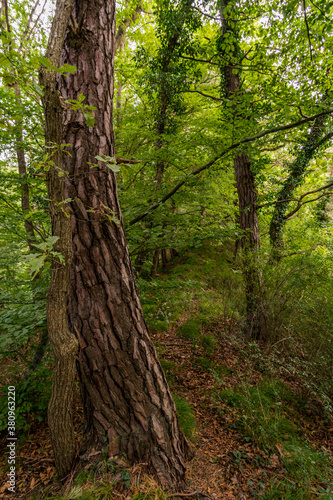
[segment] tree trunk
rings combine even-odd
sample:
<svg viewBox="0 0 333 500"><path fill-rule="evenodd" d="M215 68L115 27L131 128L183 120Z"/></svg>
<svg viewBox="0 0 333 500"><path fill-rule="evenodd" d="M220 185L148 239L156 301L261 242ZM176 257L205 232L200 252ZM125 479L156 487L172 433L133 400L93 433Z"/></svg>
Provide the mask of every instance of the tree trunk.
<svg viewBox="0 0 333 500"><path fill-rule="evenodd" d="M247 313L246 330L250 337L257 340L260 339L263 333L266 319L265 314L265 308L263 302L263 294L261 280L261 274L259 256L260 237L259 233L256 203L257 199L253 174L251 168L251 163L247 155L243 153L238 155L234 159L235 175L236 179L239 204L240 226L243 233L240 240L241 247L243 251L243 270L245 281L245 288Z"/></svg>
<svg viewBox="0 0 333 500"><path fill-rule="evenodd" d="M165 249L165 248L161 250L161 254L162 264L163 269L165 268L168 262L167 249Z"/></svg>
<svg viewBox="0 0 333 500"><path fill-rule="evenodd" d="M153 262L151 272L151 277L154 278L155 278L159 263L160 257L160 249L158 249L154 251L153 258Z"/></svg>
<svg viewBox="0 0 333 500"><path fill-rule="evenodd" d="M75 373L75 365L78 342L74 335L69 331L67 315L67 303L72 255L72 245L70 216L67 205L63 203L65 199L64 192L62 152L62 105L56 86L56 77L54 73L46 70L42 65L40 69L40 82L44 89L43 102L45 118L45 143L51 147L46 152L52 152L52 162L47 173L47 184L52 231L52 235L59 237L53 249L62 254L63 262L55 256L52 263L51 280L47 296L47 326L55 361L53 380L52 393L48 409L48 420L57 471L60 478L64 478L71 470L76 449L72 415L73 394ZM59 66L60 56L66 28L72 7L73 0L58 0L47 49L46 56L54 66Z"/></svg>
<svg viewBox="0 0 333 500"><path fill-rule="evenodd" d="M23 148L23 136L22 129L19 123L18 124L19 129L16 138L16 150L18 165L19 174L22 180L21 207L23 215L25 215L29 212L30 208L29 193L29 185L26 178L27 174L25 155ZM29 219L25 219L25 227L29 249L31 251L33 250L32 243L35 239L35 236L33 226Z"/></svg>
<svg viewBox="0 0 333 500"><path fill-rule="evenodd" d="M84 402L85 429L81 453L82 460L88 460L94 450L100 451L106 447L107 440L110 456L125 455L130 462L145 461L163 486L175 488L183 485L185 469L184 456L188 450L188 444L179 427L175 406L164 375L149 336L136 290L134 275L126 242L118 199L115 175L102 160L98 162L98 168L90 168L97 163L96 156L114 156L114 144L112 124L114 20L115 3L104 0L75 0L73 19L83 19L81 33L68 30L62 60L77 67L77 72L67 78L61 77L60 90L63 99L77 99L80 93L87 97L85 103L96 107L94 128L86 126L82 112L68 109L64 117L63 143L71 144L64 159L68 173L67 197L72 199L73 214L72 221L74 257L71 278L71 290L68 311L71 327L76 333L80 344L79 367Z"/></svg>
<svg viewBox="0 0 333 500"><path fill-rule="evenodd" d="M238 198L240 225L242 232L240 243L243 251L243 272L245 280L246 304L247 312L246 327L246 331L252 338L257 339L261 338L263 333L263 328L266 320L261 281L261 275L259 257L259 252L260 238L258 226L257 203L257 197L251 161L247 153L244 151L234 156L234 168ZM237 43L235 42L233 55L231 53L231 61L222 67L222 71L224 79L226 98L232 101L236 99L241 90L241 83L239 74L239 70L235 73L234 61L237 61ZM227 32L232 33L235 37L235 29L230 27L228 20L224 17L223 10L230 2L230 0L226 0L222 5L220 12L221 16L221 37L223 38ZM235 102L232 107L235 118L241 118L241 114L237 109L237 103ZM229 57L224 53L224 58Z"/></svg>

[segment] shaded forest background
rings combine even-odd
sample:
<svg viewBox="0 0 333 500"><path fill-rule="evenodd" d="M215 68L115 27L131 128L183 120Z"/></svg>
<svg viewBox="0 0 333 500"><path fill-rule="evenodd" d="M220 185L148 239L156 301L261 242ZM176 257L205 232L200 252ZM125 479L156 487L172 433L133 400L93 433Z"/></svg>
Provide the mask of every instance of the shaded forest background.
<svg viewBox="0 0 333 500"><path fill-rule="evenodd" d="M175 401L181 428L197 451L187 484L215 498L332 498L333 310L332 250L332 137L333 2L325 1L241 1L203 2L159 0L155 2L118 2L116 8L114 102L114 156L96 156L89 169L101 165L116 174L120 208L144 316ZM0 325L1 373L0 432L7 429L7 385L17 386L17 424L23 456L29 456L33 441L45 443L54 362L46 326L46 299L52 260L65 258L54 248L57 241L51 229L46 179L54 164L51 148L45 147L45 128L42 102L45 91L38 77L40 65L69 81L77 69L67 64L55 68L45 56L52 14L42 3L10 1L1 3L0 160ZM22 462L22 495L38 498L128 498L167 498L153 478L140 476L127 462L110 465L106 456L59 492L53 463L41 465L45 457L37 453L29 473ZM63 109L81 113L89 130L94 127L95 107L90 105L89 97L82 94L76 99L62 100ZM78 438L83 420L78 378L75 382L75 427ZM120 215L101 203L98 214L119 228ZM79 39L84 17L70 20L73 34ZM53 456L46 445L46 457Z"/></svg>

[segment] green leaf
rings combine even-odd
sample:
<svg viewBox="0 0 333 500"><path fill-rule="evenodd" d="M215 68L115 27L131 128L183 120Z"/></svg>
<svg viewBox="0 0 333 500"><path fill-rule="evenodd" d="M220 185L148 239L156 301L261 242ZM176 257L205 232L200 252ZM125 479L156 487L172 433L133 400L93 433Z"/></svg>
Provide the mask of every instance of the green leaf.
<svg viewBox="0 0 333 500"><path fill-rule="evenodd" d="M44 95L42 88L36 83L34 82L32 82L32 86L33 86L37 94L41 97Z"/></svg>
<svg viewBox="0 0 333 500"><path fill-rule="evenodd" d="M75 66L67 64L65 64L59 68L58 67L58 71L62 73L63 75L66 71L67 72L71 74L74 74L77 70L77 68Z"/></svg>
<svg viewBox="0 0 333 500"><path fill-rule="evenodd" d="M39 257L33 259L29 261L29 266L31 273L35 274L36 273L43 267L46 256L45 254L44 254Z"/></svg>
<svg viewBox="0 0 333 500"><path fill-rule="evenodd" d="M95 120L93 115L91 114L93 113L84 113L84 116L86 121L86 125L89 127L94 127L95 123Z"/></svg>
<svg viewBox="0 0 333 500"><path fill-rule="evenodd" d="M108 163L106 165L108 168L114 172L119 172L121 170L120 166Z"/></svg>

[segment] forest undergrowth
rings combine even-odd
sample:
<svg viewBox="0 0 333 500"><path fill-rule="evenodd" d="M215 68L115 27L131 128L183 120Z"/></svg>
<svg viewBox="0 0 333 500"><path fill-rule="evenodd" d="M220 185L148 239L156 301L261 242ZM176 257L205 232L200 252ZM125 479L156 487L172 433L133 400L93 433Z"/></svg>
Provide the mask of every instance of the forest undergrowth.
<svg viewBox="0 0 333 500"><path fill-rule="evenodd" d="M333 437L330 334L328 304L318 301L322 290L312 291L311 267L316 256L297 259L288 271L281 265L279 280L269 283L269 268L265 273L265 293L269 299L272 339L264 344L248 340L242 332L243 304L242 275L229 247L206 242L200 247L177 256L151 280L144 276L137 281L147 323L176 404L180 425L195 451L194 459L188 463L187 482L190 499L206 495L214 499L292 499L333 498ZM26 386L21 382L21 426L18 445L18 474L19 492L17 498L41 499L98 499L165 500L176 495L164 491L146 474L144 463L131 467L125 460L115 462L109 459L107 449L92 467L71 474L63 485L57 481L46 420L46 408L51 386L50 372L51 364L47 353L39 370ZM9 353L2 363L1 383L7 384L16 377L18 383L24 372L24 358L29 347L22 347L19 352ZM82 435L83 410L77 382L75 405L75 426L77 439ZM2 442L1 475L5 479L6 470L5 437ZM327 342L322 350L321 331ZM0 498L6 498L6 491L1 488ZM282 313L278 309L282 300L285 304Z"/></svg>

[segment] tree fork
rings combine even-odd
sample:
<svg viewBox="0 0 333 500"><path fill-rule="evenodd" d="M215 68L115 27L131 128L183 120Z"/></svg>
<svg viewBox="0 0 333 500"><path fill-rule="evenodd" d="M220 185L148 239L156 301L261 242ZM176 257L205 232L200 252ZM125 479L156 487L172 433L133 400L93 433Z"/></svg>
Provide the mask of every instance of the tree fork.
<svg viewBox="0 0 333 500"><path fill-rule="evenodd" d="M117 193L116 176L103 162L99 161L99 169L90 167L96 163L96 156L114 156L114 141L112 125L113 69L115 26L115 3L109 0L75 0L73 17L78 19L85 12L79 40L68 30L63 51L61 64L67 63L75 66L78 70L67 78L59 76L59 89L63 100L76 99L82 93L86 98L85 103L96 108L94 112L95 127L88 127L82 112L68 108L63 117L63 143L68 144L67 150L70 154L64 155L65 170L69 172L66 197L72 200L73 259L68 313L71 327L79 340L79 367L85 411L85 430L80 456L84 461L107 447L111 457L126 456L130 462L145 461L162 486L173 489L185 486L185 458L190 448L179 427L175 405L149 335L136 289L134 274L128 251Z"/></svg>

